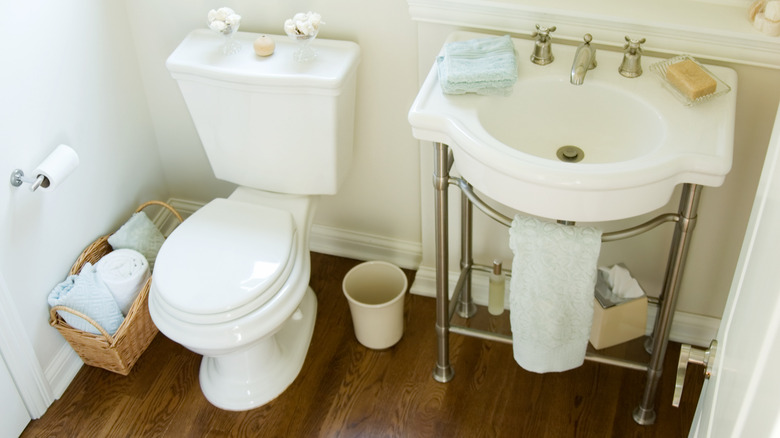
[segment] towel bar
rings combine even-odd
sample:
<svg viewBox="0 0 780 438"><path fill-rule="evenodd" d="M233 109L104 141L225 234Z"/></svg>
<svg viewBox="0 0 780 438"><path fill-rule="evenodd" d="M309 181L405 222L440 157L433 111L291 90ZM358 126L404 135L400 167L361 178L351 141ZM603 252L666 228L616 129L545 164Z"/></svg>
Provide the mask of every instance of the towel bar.
<svg viewBox="0 0 780 438"><path fill-rule="evenodd" d="M437 358L432 377L441 383L453 379L454 371L449 359L449 332L500 342L511 342L511 337L472 328L451 325L450 321L456 311L463 318L472 317L476 310L471 295L471 272L483 269L472 262L472 213L474 205L489 217L506 226L511 226L512 219L504 215L478 197L470 183L461 177L450 177L449 172L454 163L452 151L445 143L434 143L434 161L433 182L435 194L436 310ZM636 236L651 230L665 223L675 223L675 228L662 291L658 299L659 309L656 316L652 335L645 341L645 348L651 355L649 362L645 364L605 356L589 352L585 359L647 372L646 382L639 406L632 412L635 422L644 425L654 424L656 416L654 407L679 289L690 242L690 236L695 226L701 186L694 184L683 184L678 213L662 214L639 225L625 229L602 234L602 242L610 242ZM449 185L456 185L461 191L461 274L456 285L453 300L449 298L448 276L449 264L449 195L447 189Z"/></svg>
<svg viewBox="0 0 780 438"><path fill-rule="evenodd" d="M605 233L602 236L602 242L608 242L620 240L636 236L644 233L664 223L671 222L676 222L680 220L679 214L668 213L656 217L636 226L616 231ZM474 193L473 188L469 182L462 178L458 177L449 179L449 184L457 186L463 192L470 202L476 206L488 216L504 226L510 227L512 223L512 219L502 214L486 203ZM573 222L566 223L573 225Z"/></svg>

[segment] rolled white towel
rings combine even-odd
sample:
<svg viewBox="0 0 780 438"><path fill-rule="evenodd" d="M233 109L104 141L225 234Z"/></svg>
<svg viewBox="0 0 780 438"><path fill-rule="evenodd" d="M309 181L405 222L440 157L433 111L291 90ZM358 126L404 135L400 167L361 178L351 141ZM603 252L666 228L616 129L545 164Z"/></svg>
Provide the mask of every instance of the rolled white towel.
<svg viewBox="0 0 780 438"><path fill-rule="evenodd" d="M103 281L121 309L123 315L127 315L136 297L150 275L148 260L140 252L130 249L117 249L107 254L98 261L95 266L99 278Z"/></svg>

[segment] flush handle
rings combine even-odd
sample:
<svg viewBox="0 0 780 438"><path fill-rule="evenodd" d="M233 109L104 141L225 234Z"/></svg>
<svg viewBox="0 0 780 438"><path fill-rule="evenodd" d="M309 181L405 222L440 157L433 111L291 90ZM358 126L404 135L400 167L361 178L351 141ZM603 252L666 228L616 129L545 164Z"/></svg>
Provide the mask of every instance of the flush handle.
<svg viewBox="0 0 780 438"><path fill-rule="evenodd" d="M712 368L714 363L714 359L717 348L717 340L712 340L708 349L702 349L693 347L687 344L682 344L678 363L675 388L672 404L675 407L679 407L688 364L692 363L704 366L704 373L705 379L709 379L712 373Z"/></svg>

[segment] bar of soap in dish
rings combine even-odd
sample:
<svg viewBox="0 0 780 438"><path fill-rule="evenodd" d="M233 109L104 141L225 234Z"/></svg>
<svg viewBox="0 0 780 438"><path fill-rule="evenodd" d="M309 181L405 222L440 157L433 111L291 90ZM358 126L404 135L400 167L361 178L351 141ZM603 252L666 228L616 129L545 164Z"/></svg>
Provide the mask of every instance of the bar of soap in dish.
<svg viewBox="0 0 780 438"><path fill-rule="evenodd" d="M668 66L666 72L666 78L673 86L683 94L692 100L714 93L717 87L716 81L695 62L690 59L686 59L682 61Z"/></svg>

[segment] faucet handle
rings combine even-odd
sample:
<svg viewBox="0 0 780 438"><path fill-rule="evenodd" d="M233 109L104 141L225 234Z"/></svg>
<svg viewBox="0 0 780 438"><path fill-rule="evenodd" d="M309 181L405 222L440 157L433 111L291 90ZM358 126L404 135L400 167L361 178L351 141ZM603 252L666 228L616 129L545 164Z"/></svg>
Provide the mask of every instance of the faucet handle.
<svg viewBox="0 0 780 438"><path fill-rule="evenodd" d="M536 23L536 30L530 35L537 38L534 45L534 49L530 58L533 63L540 65L546 65L553 62L554 58L551 47L550 33L556 30L556 26L547 27L543 27Z"/></svg>
<svg viewBox="0 0 780 438"><path fill-rule="evenodd" d="M637 51L641 51L641 44L645 44L646 40L645 38L638 39L632 39L627 35L625 36L626 44L624 45L624 49L627 49L629 52L634 53Z"/></svg>
<svg viewBox="0 0 780 438"><path fill-rule="evenodd" d="M623 59L618 70L621 75L628 78L635 78L641 76L643 71L641 65L641 57L642 53L641 44L645 43L645 38L638 39L632 39L628 36L625 36L626 43L624 46L625 51Z"/></svg>
<svg viewBox="0 0 780 438"><path fill-rule="evenodd" d="M547 27L543 27L538 24L535 24L536 31L532 32L531 37L537 37L538 35L540 41L544 41L548 38L550 33L556 31L556 26Z"/></svg>

